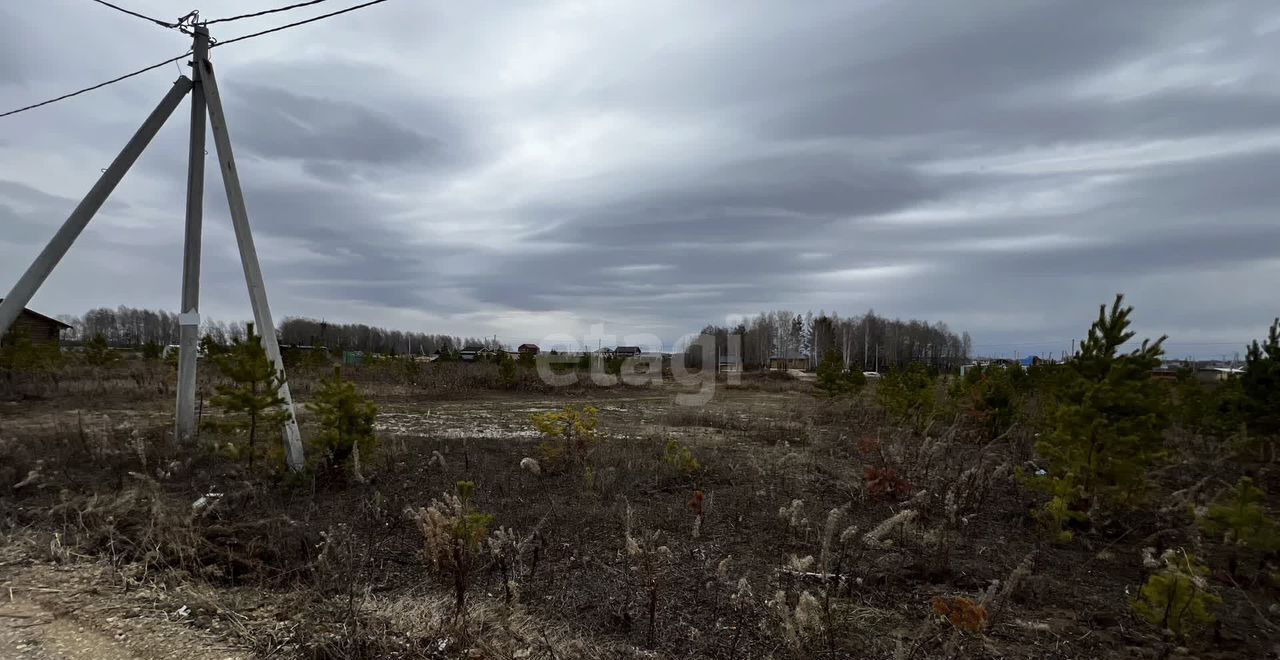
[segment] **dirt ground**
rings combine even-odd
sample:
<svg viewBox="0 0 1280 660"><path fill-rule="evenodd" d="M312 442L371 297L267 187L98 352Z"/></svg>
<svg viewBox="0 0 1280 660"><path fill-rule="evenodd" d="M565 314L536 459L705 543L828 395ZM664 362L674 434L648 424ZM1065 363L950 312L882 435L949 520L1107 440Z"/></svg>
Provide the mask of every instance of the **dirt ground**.
<svg viewBox="0 0 1280 660"><path fill-rule="evenodd" d="M182 594L158 594L151 588L122 591L96 563L89 561L63 566L33 563L12 545L6 551L7 558L0 567L0 658L19 660L141 660L145 659L238 660L251 657L247 649L240 648L217 629L202 630L190 608L167 609L173 602L182 600Z"/></svg>
<svg viewBox="0 0 1280 660"><path fill-rule="evenodd" d="M435 658L705 657L1280 658L1280 612L1271 589L1217 585L1224 599L1215 628L1196 640L1170 640L1131 616L1129 604L1144 578L1140 552L1166 525L1155 516L1123 521L1123 530L1070 546L1046 544L1029 516L1035 499L1016 483L1009 469L1027 462L1025 442L979 443L957 436L940 449L939 431L926 432L899 492L869 495L865 473L872 457L856 447L897 437L864 411L816 399L805 382L776 387L764 383L719 390L705 407L677 406L673 385L551 393L478 392L452 398L373 388L382 450L366 484L309 482L259 475L203 459L169 476L144 449L99 450L95 442L127 444L135 429L166 429L172 405L163 395L0 403L0 441L80 437L100 459L96 468L58 473L32 453L13 477L32 483L3 495L5 542L0 570L0 658L430 657ZM475 609L459 635L447 586L426 573L420 554L422 539L403 513L426 505L464 479L476 483L475 507L493 516L494 523L537 539L519 574L518 608L504 606L504 580L491 565L477 577L468 600ZM531 475L519 466L541 440L529 417L573 403L597 407L603 439L589 474ZM802 593L826 591L825 632L793 643L771 604L780 590L791 608ZM126 517L163 508L194 527L200 551L135 548L140 538L163 539L149 524L125 526ZM852 543L831 570L843 576L833 588L814 568L788 569L797 558L834 556L832 536L860 538L907 510L917 521L879 542ZM980 598L992 592L991 625L981 634L962 633L932 614L934 598ZM644 574L627 556L627 535L655 532L669 554L655 574ZM955 527L943 525L944 496L981 475L998 474L975 488ZM666 458L670 441L689 449L700 465L695 473L673 469ZM691 497L705 496L705 516L691 512ZM192 513L192 504L204 495L213 506ZM790 521L778 510L793 506L798 514ZM1172 473L1171 484L1195 479Z"/></svg>

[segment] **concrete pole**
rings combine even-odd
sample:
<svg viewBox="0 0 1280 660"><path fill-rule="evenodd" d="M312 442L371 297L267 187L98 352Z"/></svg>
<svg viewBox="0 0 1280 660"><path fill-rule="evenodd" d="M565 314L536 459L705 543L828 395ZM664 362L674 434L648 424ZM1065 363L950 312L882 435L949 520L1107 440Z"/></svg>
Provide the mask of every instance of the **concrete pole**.
<svg viewBox="0 0 1280 660"><path fill-rule="evenodd" d="M207 58L208 46L208 29L198 25L194 28L193 43L193 88L191 94L191 113L185 239L180 315L179 361L176 412L175 440L180 443L190 442L195 432L195 407L200 316L198 312L199 298L206 120L206 107L203 90L200 85L200 62Z"/></svg>
<svg viewBox="0 0 1280 660"><path fill-rule="evenodd" d="M0 336L7 331L104 202L193 85L192 81L185 76L181 76L101 176L0 304Z"/></svg>
<svg viewBox="0 0 1280 660"><path fill-rule="evenodd" d="M261 339L265 352L283 377L284 368L268 303L265 287L250 228L245 204L212 63L206 58L195 64L201 68L200 77L224 184L255 320L261 331ZM290 416L282 429L287 464L294 472L304 469L304 452L290 391L286 380L279 390Z"/></svg>

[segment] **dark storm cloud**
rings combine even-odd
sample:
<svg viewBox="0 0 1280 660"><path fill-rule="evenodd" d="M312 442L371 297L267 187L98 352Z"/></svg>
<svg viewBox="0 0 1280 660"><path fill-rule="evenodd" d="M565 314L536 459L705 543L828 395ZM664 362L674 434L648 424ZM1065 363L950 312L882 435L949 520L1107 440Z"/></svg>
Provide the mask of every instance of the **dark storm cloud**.
<svg viewBox="0 0 1280 660"><path fill-rule="evenodd" d="M353 102L297 95L282 89L239 85L228 110L240 119L236 127L236 136L248 150L265 158L294 158L323 165L341 167L347 164L391 164L417 161L426 164L448 161L449 147L443 139L419 133L380 113Z"/></svg>
<svg viewBox="0 0 1280 660"><path fill-rule="evenodd" d="M251 218L279 317L294 314L401 325L419 313L445 332L522 335L533 317L571 324L599 320L672 337L728 316L782 307L946 320L995 352L1026 339L1076 337L1114 290L1129 291L1143 323L1192 336L1247 338L1278 312L1266 296L1279 276L1280 195L1270 178L1280 164L1279 10L1269 3L987 1L959 3L851 2L693 4L386 5L215 51ZM0 125L0 221L7 260L28 260L162 92L173 69ZM47 292L54 312L77 312L91 303L170 306L176 265L185 174L185 113L179 112L113 198L108 225L88 233L81 254L99 270L127 257L140 280L140 300L108 289L74 288L77 264ZM0 9L0 91L5 98L77 87L92 76L153 61L174 47L173 35L124 23L129 39L110 39L69 0ZM213 308L241 309L243 289L211 157L206 268ZM40 32L13 28L53 21L100 56L84 64ZM139 226L157 228L136 245L120 239ZM167 15L160 0L136 0L138 10ZM0 276L14 278L23 265L3 265ZM245 0L225 6L225 14L253 7Z"/></svg>
<svg viewBox="0 0 1280 660"><path fill-rule="evenodd" d="M1179 137L1191 133L1276 127L1280 102L1272 83L1241 90L1225 86L1179 85L1109 98L1079 94L1075 89L1114 67L1178 46L1177 39L1204 39L1229 18L1211 7L1184 3L1136 3L1089 4L1089 9L1070 3L1004 3L991 15L965 10L950 33L913 38L899 33L913 28L904 15L888 22L887 55L858 58L850 65L805 77L796 97L783 94L775 106L762 111L764 131L784 139L939 135L927 148L934 154L961 149L982 150L1095 139ZM1210 55L1230 60L1237 49L1277 52L1271 36L1250 35L1233 44L1215 44ZM1182 61L1153 63L1149 76L1178 69Z"/></svg>
<svg viewBox="0 0 1280 660"><path fill-rule="evenodd" d="M635 215L657 219L667 216L715 214L734 209L745 209L757 212L787 212L809 217L845 217L886 211L931 198L940 192L920 176L903 166L891 163L868 162L845 155L803 153L744 160L709 171L700 177L683 182L684 188L670 188L645 197L619 200L612 215Z"/></svg>
<svg viewBox="0 0 1280 660"><path fill-rule="evenodd" d="M367 261L363 264L337 264L340 269L355 268L346 276L357 276L361 271L368 277L382 279L393 275L369 268L375 264L390 266L411 258L407 256L412 250L408 243L411 237L385 222L386 218L397 213L396 208L353 190L315 184L264 186L255 184L246 188L245 196L253 218L253 231L272 237L297 241L309 246L322 256L331 256L340 261L358 258Z"/></svg>
<svg viewBox="0 0 1280 660"><path fill-rule="evenodd" d="M1266 150L1227 157L1213 158L1149 168L1150 173L1122 191L1122 201L1132 209L1141 208L1149 213L1158 214L1166 227L1170 221L1187 225L1192 229L1203 229L1207 226L1220 227L1225 223L1261 223L1280 229L1280 222L1276 222L1276 211L1280 206L1280 187L1277 183L1276 172L1280 170L1280 143ZM1144 224L1135 223L1138 229L1146 228Z"/></svg>

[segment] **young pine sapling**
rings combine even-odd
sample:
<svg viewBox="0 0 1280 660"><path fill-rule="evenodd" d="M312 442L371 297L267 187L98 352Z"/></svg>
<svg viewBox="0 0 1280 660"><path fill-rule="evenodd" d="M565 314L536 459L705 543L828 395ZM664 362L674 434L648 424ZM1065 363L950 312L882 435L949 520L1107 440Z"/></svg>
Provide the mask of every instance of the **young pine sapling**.
<svg viewBox="0 0 1280 660"><path fill-rule="evenodd" d="M1123 297L1118 294L1109 312L1104 304L1077 357L1063 367L1063 381L1052 411L1049 428L1035 448L1050 464L1048 476L1031 482L1052 497L1041 519L1059 525L1070 520L1086 520L1097 510L1098 503L1129 505L1142 492L1148 467L1164 456L1163 433L1169 422L1165 387L1151 378L1151 370L1159 364L1164 336L1153 343L1145 340L1138 348L1122 355L1118 348L1136 335L1129 329L1132 307L1122 307ZM1061 541L1070 540L1070 533L1060 527L1055 533Z"/></svg>
<svg viewBox="0 0 1280 660"><path fill-rule="evenodd" d="M1210 592L1205 576L1209 573L1209 569L1197 563L1195 558L1182 551L1169 549L1160 558L1165 567L1150 577L1132 604L1133 611L1142 619L1171 632L1180 640L1184 640L1188 634L1201 627L1214 622L1214 616L1208 611L1211 606L1221 602L1220 598Z"/></svg>
<svg viewBox="0 0 1280 660"><path fill-rule="evenodd" d="M1266 493L1247 477L1242 477L1228 494L1210 506L1204 515L1198 517L1198 523L1204 531L1225 541L1231 548L1229 556L1229 569L1232 575L1237 575L1240 549L1248 549L1265 555L1280 550L1280 525L1267 515L1265 507Z"/></svg>
<svg viewBox="0 0 1280 660"><path fill-rule="evenodd" d="M599 441L598 427L598 409L591 406L574 407L566 406L561 410L544 413L532 416L533 425L548 439L538 446L542 468L550 470L564 467L569 462L577 466L582 466Z"/></svg>
<svg viewBox="0 0 1280 660"><path fill-rule="evenodd" d="M308 407L317 416L321 430L315 437L315 442L331 468L350 463L353 477L358 482L365 481L359 466L367 463L376 447L375 425L378 408L357 390L353 382L342 380L340 367L335 367L333 378L324 382Z"/></svg>
<svg viewBox="0 0 1280 660"><path fill-rule="evenodd" d="M234 344L229 350L212 358L227 382L217 385L211 403L227 412L227 418L206 422L206 427L216 431L244 437L248 443L244 446L231 445L232 455L246 457L249 471L253 470L255 458L258 453L257 436L260 429L277 429L290 419L291 415L280 392L284 384L284 377L267 356L265 350L250 323L247 338Z"/></svg>

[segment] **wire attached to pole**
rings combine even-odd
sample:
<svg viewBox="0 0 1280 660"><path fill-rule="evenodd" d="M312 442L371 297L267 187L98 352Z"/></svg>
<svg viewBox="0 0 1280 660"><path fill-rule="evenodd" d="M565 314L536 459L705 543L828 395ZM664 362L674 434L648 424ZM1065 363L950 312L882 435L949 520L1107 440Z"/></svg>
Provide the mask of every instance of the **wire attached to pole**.
<svg viewBox="0 0 1280 660"><path fill-rule="evenodd" d="M176 29L181 25L181 21L177 23L170 23L133 11L104 0L92 0L92 1L125 14L139 18L169 29Z"/></svg>
<svg viewBox="0 0 1280 660"><path fill-rule="evenodd" d="M209 20L202 23L208 25L257 17L304 7L326 2L329 0L311 0L306 2L302 2L286 6L256 12Z"/></svg>
<svg viewBox="0 0 1280 660"><path fill-rule="evenodd" d="M340 15L384 2L388 0L372 0L367 2L322 15L250 34L211 44L210 48L219 47L273 33Z"/></svg>
<svg viewBox="0 0 1280 660"><path fill-rule="evenodd" d="M126 74L113 79L38 103L8 111L0 114L0 118L20 113L54 103L128 79L167 65L168 64L188 57L193 52L189 51L183 54Z"/></svg>
<svg viewBox="0 0 1280 660"><path fill-rule="evenodd" d="M1 113L1 118L38 108L86 93L142 74L187 57L193 53L189 49L187 52L146 67L94 85L44 101ZM210 48L215 48L304 25L386 2L388 0L371 0L344 9L234 38L221 42L211 40ZM180 19L178 23L171 24L175 29L184 30L198 21L198 13L193 11ZM169 27L170 25L149 17L133 13L101 0L93 0L111 7ZM270 10L274 12L309 4L316 4L322 0L313 0L313 2ZM218 21L210 21L206 24Z"/></svg>

